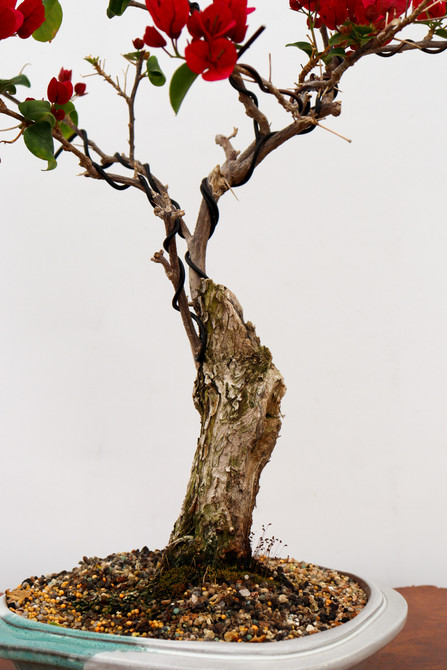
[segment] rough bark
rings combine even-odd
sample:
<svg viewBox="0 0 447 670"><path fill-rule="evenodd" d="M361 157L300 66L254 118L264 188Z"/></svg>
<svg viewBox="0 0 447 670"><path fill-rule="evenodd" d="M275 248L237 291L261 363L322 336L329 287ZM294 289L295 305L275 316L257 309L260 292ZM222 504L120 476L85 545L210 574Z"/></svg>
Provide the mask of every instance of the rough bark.
<svg viewBox="0 0 447 670"><path fill-rule="evenodd" d="M186 495L181 512L172 532L168 557L178 562L196 560L210 563L229 562L246 562L251 556L249 535L252 522L252 515L262 471L269 460L281 427L280 403L286 389L283 378L272 362L270 351L260 343L251 322L244 322L242 308L234 295L228 289L204 279L197 299L197 310L207 329L208 341L205 360L200 366L194 388L194 403L201 416L201 431Z"/></svg>

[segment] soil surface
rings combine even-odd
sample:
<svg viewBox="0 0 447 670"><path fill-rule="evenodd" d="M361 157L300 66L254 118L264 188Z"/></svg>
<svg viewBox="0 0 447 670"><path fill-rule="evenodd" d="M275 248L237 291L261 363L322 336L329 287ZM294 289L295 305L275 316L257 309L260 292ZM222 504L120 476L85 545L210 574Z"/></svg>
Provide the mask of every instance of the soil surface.
<svg viewBox="0 0 447 670"><path fill-rule="evenodd" d="M342 573L290 559L275 559L262 556L253 561L250 569L209 567L202 571L193 567L161 568L163 555L161 551L151 551L145 548L125 553L113 554L104 559L86 557L71 571L26 579L18 588L6 592L8 606L15 613L34 621L81 630L141 637L179 640L206 640L257 643L301 637L337 626L354 618L366 603L367 597L358 584Z"/></svg>

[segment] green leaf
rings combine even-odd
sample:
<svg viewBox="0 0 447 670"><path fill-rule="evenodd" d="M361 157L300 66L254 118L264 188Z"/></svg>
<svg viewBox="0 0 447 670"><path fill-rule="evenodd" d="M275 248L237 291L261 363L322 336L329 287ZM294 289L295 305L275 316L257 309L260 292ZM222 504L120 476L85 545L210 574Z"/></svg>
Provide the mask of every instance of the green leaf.
<svg viewBox="0 0 447 670"><path fill-rule="evenodd" d="M70 117L74 124L77 125L78 123L78 115L74 105L73 102L69 101L64 105L56 105L57 108L60 108L64 110L66 114Z"/></svg>
<svg viewBox="0 0 447 670"><path fill-rule="evenodd" d="M352 26L352 29L348 36L352 42L353 39L356 42L360 42L362 45L374 37L374 30L369 26L359 26L355 25L357 26Z"/></svg>
<svg viewBox="0 0 447 670"><path fill-rule="evenodd" d="M335 33L328 39L328 44L332 46L336 45L346 40L346 35L344 35L340 33Z"/></svg>
<svg viewBox="0 0 447 670"><path fill-rule="evenodd" d="M332 57L337 56L341 57L345 57L346 55L345 49L342 47L336 47L332 49L331 50L329 54Z"/></svg>
<svg viewBox="0 0 447 670"><path fill-rule="evenodd" d="M69 116L72 122L77 126L78 124L78 115L73 102L69 101L64 105L54 105L55 109L62 109L65 113L65 114ZM62 128L62 123L70 129L68 135L71 135L73 132L69 125L63 122L59 122L59 127ZM63 134L66 135L64 132L63 130Z"/></svg>
<svg viewBox="0 0 447 670"><path fill-rule="evenodd" d="M52 127L48 122L44 121L32 125L26 128L23 135L26 146L31 153L41 159L48 161L48 165L47 170L52 170L58 165L54 157L54 145L52 135Z"/></svg>
<svg viewBox="0 0 447 670"><path fill-rule="evenodd" d="M322 55L322 59L325 64L329 64L331 62L332 58L336 56L344 58L346 55L345 50L341 47L335 47L327 54L323 56Z"/></svg>
<svg viewBox="0 0 447 670"><path fill-rule="evenodd" d="M13 95L16 93L16 86L21 85L25 86L29 88L31 85L28 79L25 75L19 75L10 79L6 79L4 80L0 79L0 93L6 92Z"/></svg>
<svg viewBox="0 0 447 670"><path fill-rule="evenodd" d="M28 100L19 104L18 107L20 112L27 120L37 122L47 122L53 128L55 124L55 118L51 112L51 106L49 102L41 100Z"/></svg>
<svg viewBox="0 0 447 670"><path fill-rule="evenodd" d="M166 78L160 67L156 56L150 56L147 61L147 74L149 79L154 86L163 86L166 82Z"/></svg>
<svg viewBox="0 0 447 670"><path fill-rule="evenodd" d="M287 48L289 46L293 46L298 48L298 49L302 50L311 58L314 51L314 50L311 44L307 42L294 42L296 43L292 43L286 44Z"/></svg>
<svg viewBox="0 0 447 670"><path fill-rule="evenodd" d="M85 57L84 60L85 60L89 63L94 66L98 64L99 62L99 57L95 57L89 56L91 57Z"/></svg>
<svg viewBox="0 0 447 670"><path fill-rule="evenodd" d="M45 8L45 21L32 35L35 40L42 42L51 42L54 38L58 31L62 22L63 13L59 0L42 0Z"/></svg>
<svg viewBox="0 0 447 670"><path fill-rule="evenodd" d="M447 30L442 28L438 28L440 29L435 30L435 35L439 36L445 39L447 39Z"/></svg>
<svg viewBox="0 0 447 670"><path fill-rule="evenodd" d="M108 18L112 18L115 16L121 16L130 4L130 0L109 0L109 5L107 10L107 14Z"/></svg>
<svg viewBox="0 0 447 670"><path fill-rule="evenodd" d="M62 122L59 122L59 128L65 138L65 139L69 139L73 134L74 132L70 126L66 123L64 121L60 121Z"/></svg>
<svg viewBox="0 0 447 670"><path fill-rule="evenodd" d="M131 62L137 62L140 60L141 56L142 55L140 51L138 51L129 53L123 55L123 57Z"/></svg>
<svg viewBox="0 0 447 670"><path fill-rule="evenodd" d="M198 76L197 74L191 71L186 63L184 63L177 69L172 77L170 84L170 90L169 92L171 105L175 113L177 114L186 95L191 86Z"/></svg>

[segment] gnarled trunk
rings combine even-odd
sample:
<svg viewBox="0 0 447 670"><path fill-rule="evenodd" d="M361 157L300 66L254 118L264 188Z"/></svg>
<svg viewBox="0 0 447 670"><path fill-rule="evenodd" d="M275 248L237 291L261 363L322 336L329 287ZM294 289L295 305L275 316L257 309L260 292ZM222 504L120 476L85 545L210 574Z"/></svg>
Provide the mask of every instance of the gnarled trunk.
<svg viewBox="0 0 447 670"><path fill-rule="evenodd" d="M213 562L230 561L245 562L251 556L249 535L260 476L271 455L281 427L280 402L286 390L283 378L272 362L270 351L261 345L252 323L244 323L242 308L233 294L227 289L208 280L203 280L197 299L197 310L207 329L208 342L205 359L199 368L194 390L194 402L201 416L201 431L186 495L181 512L171 535L169 557L180 562L189 561L194 557L199 561Z"/></svg>

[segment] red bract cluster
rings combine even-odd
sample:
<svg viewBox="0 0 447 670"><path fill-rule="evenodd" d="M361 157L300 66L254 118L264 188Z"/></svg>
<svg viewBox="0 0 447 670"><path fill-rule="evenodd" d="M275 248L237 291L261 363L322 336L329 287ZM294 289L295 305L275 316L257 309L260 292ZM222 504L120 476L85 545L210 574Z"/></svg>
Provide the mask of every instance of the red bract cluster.
<svg viewBox="0 0 447 670"><path fill-rule="evenodd" d="M16 8L16 0L0 0L0 40L5 39L16 34L23 39L27 38L45 21L45 9L42 0L25 0Z"/></svg>
<svg viewBox="0 0 447 670"><path fill-rule="evenodd" d="M62 68L61 69L57 78L53 77L48 86L47 93L48 99L53 105L52 112L58 120L62 120L66 114L63 110L55 108L54 105L62 106L69 102L74 93L78 96L82 96L86 94L86 83L78 83L73 87L72 80L72 71Z"/></svg>
<svg viewBox="0 0 447 670"><path fill-rule="evenodd" d="M193 40L186 46L185 53L186 62L190 69L197 74L202 74L203 78L209 81L224 79L231 75L237 60L237 46L244 40L247 29L247 17L255 8L247 8L247 0L213 0L212 4L202 11L194 10L190 16L190 8L188 0L146 0L146 5L157 27L147 26L143 39L146 45L154 48L167 46L167 42L161 31L173 40L177 40L186 25Z"/></svg>
<svg viewBox="0 0 447 670"><path fill-rule="evenodd" d="M228 39L221 37L208 42L203 40L195 40L185 48L185 55L188 66L192 71L198 74L202 74L203 79L210 81L214 81L227 78L232 74L237 58L237 52L235 46Z"/></svg>
<svg viewBox="0 0 447 670"><path fill-rule="evenodd" d="M188 20L187 27L194 40L185 48L185 58L190 69L197 74L201 74L204 79L210 81L225 79L231 75L237 60L237 52L235 44L239 44L244 40L247 29L247 17L255 8L247 8L247 0L214 0L213 4L202 11L195 11Z"/></svg>
<svg viewBox="0 0 447 670"><path fill-rule="evenodd" d="M188 0L146 0L146 6L157 28L168 35L172 39L177 39L180 35L189 17L189 4Z"/></svg>
<svg viewBox="0 0 447 670"><path fill-rule="evenodd" d="M61 105L65 105L71 98L73 94L73 86L71 81L60 81L53 76L48 86L47 93L48 99L51 103Z"/></svg>
<svg viewBox="0 0 447 670"><path fill-rule="evenodd" d="M317 28L323 25L332 30L337 30L346 22L358 25L370 25L380 28L390 21L403 15L409 7L409 0L289 0L291 9L298 11L305 10L315 14L315 24ZM445 16L446 4L445 0L441 0L432 6L418 18L423 19ZM413 1L413 7L417 7L422 0Z"/></svg>

